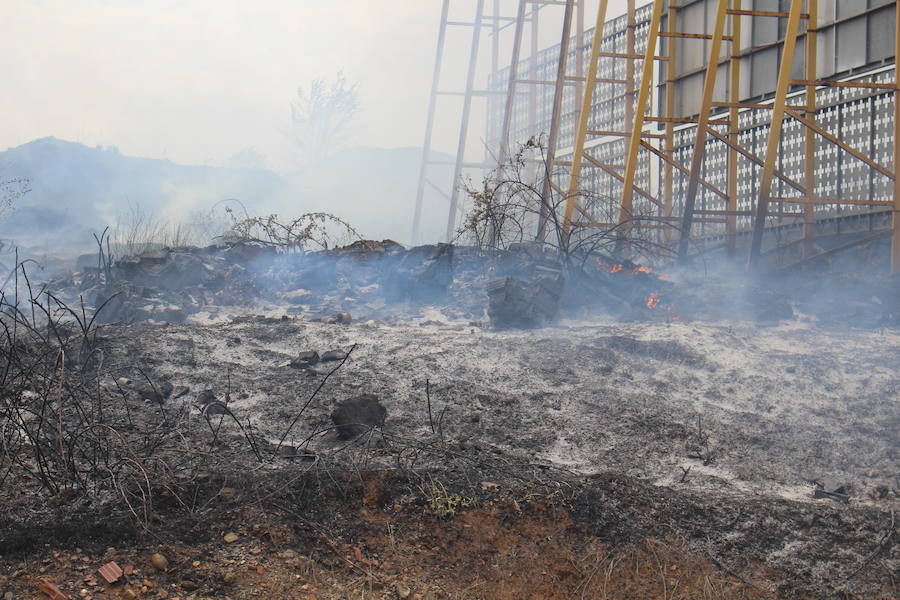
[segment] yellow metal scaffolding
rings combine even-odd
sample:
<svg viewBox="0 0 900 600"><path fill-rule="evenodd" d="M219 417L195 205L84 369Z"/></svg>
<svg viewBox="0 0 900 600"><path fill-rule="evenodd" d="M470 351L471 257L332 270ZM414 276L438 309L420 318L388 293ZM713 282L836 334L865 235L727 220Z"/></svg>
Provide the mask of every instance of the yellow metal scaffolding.
<svg viewBox="0 0 900 600"><path fill-rule="evenodd" d="M768 216L799 218L803 226L803 253L808 257L815 253L816 204L892 207L891 273L900 273L900 183L895 175L896 162L890 170L817 124L816 90L826 87L889 89L894 93L894 157L900 150L900 75L895 58L900 54L900 35L895 39L894 84L823 80L817 77L818 0L791 0L788 12L745 10L741 0L718 0L711 32L678 32L678 6L667 0L653 0L646 50L642 55L633 51L633 0L629 9L629 52L616 54L601 51L608 1L601 0L576 130L563 219L563 232L571 231L576 210L586 219L578 224L615 225L626 236L635 217L632 208L636 193L657 207L661 243L670 244L672 232L667 224L680 230L677 249L681 261L689 259L692 242L692 227L695 222L715 222L725 224L727 252L735 254L738 216L751 217L753 225L748 261L751 268L759 265ZM772 103L742 103L740 94L741 18L787 20ZM816 193L816 143L823 139L893 182L894 197L892 202L870 199L820 198ZM589 115L598 81L598 65L601 55L629 60L644 59L638 81L626 87L626 132L592 131ZM675 81L676 39L694 39L710 41L699 111L695 118L680 118L675 107ZM582 168L585 161L622 184L617 224L597 223L580 204ZM782 127L790 119L804 127L802 181L793 180L778 168ZM763 156L757 156L739 144L738 116L743 109L762 109L770 111L770 125ZM585 148L590 134L624 135L627 139L623 170L593 158ZM753 210L738 210L738 162L742 157L760 169L758 192ZM657 199L634 183L641 152L650 152L661 159L661 198ZM727 186L722 190L703 178L708 143L723 143L727 149ZM674 157L674 128L682 124L694 124L696 133L690 165L679 164ZM654 84L654 65L662 61L665 75L658 116L648 116L648 103ZM673 215L674 171L679 171L688 177L682 215ZM725 210L697 209L696 200L701 187L725 201ZM717 72L723 62L728 70L728 102L714 102ZM795 49L801 37L805 40L803 80L792 79ZM800 194L792 197L774 197L772 190L776 178ZM803 89L804 106L788 104L791 87ZM645 123L663 123L663 134L645 130ZM657 54L658 38L666 38L665 50ZM663 9L667 9L665 32L661 28ZM731 46L722 62L723 43ZM900 30L900 10L896 10L896 28ZM726 125L725 134L714 129ZM803 19L808 23L804 31L800 30Z"/></svg>

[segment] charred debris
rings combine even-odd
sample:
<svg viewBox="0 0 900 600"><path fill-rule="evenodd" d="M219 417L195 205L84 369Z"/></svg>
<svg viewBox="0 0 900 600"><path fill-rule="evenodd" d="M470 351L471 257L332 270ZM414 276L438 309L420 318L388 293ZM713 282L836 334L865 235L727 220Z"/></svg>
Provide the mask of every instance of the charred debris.
<svg viewBox="0 0 900 600"><path fill-rule="evenodd" d="M848 271L823 273L823 268L801 272L777 272L762 279L710 271L708 264L662 272L604 254L563 255L554 248L536 243L514 243L502 250L442 244L406 248L393 241L360 240L344 247L315 251L291 251L254 243L159 249L112 260L103 251L80 260L81 269L50 282L49 288L73 304L83 301L93 307L105 306L99 318L105 322L195 322L265 305L282 307L287 315L328 322L399 320L414 307L435 306L450 318L469 320L471 325L525 329L552 325L562 318L578 318L602 315L622 320L676 321L702 319L755 321L762 324L791 320L803 313L825 322L845 322L849 313L856 325L879 327L900 321L900 284L894 279L865 279Z"/></svg>
<svg viewBox="0 0 900 600"><path fill-rule="evenodd" d="M93 306L105 305L101 318L108 322L153 321L175 323L224 307L256 307L262 304L283 306L288 314L328 322L397 318L411 306L434 305L455 317L500 328L532 328L553 324L563 314L596 307L621 318L642 318L655 308L673 286L647 268L602 257L590 257L576 262L560 260L553 251L536 244L513 244L509 249L489 251L445 244L419 246L407 249L395 242L362 240L341 248L311 252L286 253L261 245L243 243L224 247L162 249L131 256L104 264L102 256L89 259L97 264L50 283L50 287L71 298L83 297Z"/></svg>

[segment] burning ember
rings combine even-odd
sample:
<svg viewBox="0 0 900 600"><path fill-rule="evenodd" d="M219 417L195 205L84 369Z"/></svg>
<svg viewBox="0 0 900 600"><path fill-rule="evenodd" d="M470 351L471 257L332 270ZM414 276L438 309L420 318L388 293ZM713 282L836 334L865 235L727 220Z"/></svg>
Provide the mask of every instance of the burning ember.
<svg viewBox="0 0 900 600"><path fill-rule="evenodd" d="M630 268L626 268L625 265L619 263L613 264L608 263L599 258L595 258L596 261L599 267L607 272L612 274L624 272L626 274L632 275L640 273L649 274L653 272L652 268L644 266L639 266L632 269Z"/></svg>
<svg viewBox="0 0 900 600"><path fill-rule="evenodd" d="M660 293L656 292L652 292L648 297L646 301L646 305L648 309L653 309L657 307L661 302L661 298Z"/></svg>

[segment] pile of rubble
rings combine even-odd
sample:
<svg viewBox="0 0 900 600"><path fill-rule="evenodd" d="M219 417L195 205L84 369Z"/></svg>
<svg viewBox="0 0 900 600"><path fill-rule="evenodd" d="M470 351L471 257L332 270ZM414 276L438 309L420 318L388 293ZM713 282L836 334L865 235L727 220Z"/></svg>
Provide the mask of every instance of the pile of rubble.
<svg viewBox="0 0 900 600"><path fill-rule="evenodd" d="M504 251L483 252L475 248L440 244L406 248L394 242L365 240L340 248L315 252L284 253L263 245L244 244L222 247L164 249L123 258L106 267L87 267L50 284L56 293L73 298L83 297L90 305L103 308L99 319L108 322L182 322L192 315L225 307L256 307L264 303L283 307L288 314L333 322L387 318L416 306L435 305L460 318L483 322L487 314L495 327L540 327L556 322L561 309L572 310L590 305L618 315L643 314L648 310L646 299L666 284L651 273L630 266L613 272L601 267L603 261L592 259L565 270L555 253L536 244L517 244ZM575 282L567 285L567 272Z"/></svg>

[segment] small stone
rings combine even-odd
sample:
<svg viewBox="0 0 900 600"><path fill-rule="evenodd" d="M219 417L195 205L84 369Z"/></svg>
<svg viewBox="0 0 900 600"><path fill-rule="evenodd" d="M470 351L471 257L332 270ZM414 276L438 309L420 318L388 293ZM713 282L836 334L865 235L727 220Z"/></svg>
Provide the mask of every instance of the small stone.
<svg viewBox="0 0 900 600"><path fill-rule="evenodd" d="M126 588L124 591L124 595L126 599L131 600L135 600L138 596L138 594L131 588Z"/></svg>
<svg viewBox="0 0 900 600"><path fill-rule="evenodd" d="M348 354L340 350L332 350L326 352L322 355L320 359L322 362L339 361L345 359Z"/></svg>
<svg viewBox="0 0 900 600"><path fill-rule="evenodd" d="M236 490L233 488L228 487L220 489L219 495L223 500L230 501L234 499L236 495Z"/></svg>
<svg viewBox="0 0 900 600"><path fill-rule="evenodd" d="M386 409L379 401L377 397L371 394L363 394L344 401L332 412L331 416L336 428L338 436L342 439L350 439L367 433L371 428L383 426L387 413Z"/></svg>
<svg viewBox="0 0 900 600"><path fill-rule="evenodd" d="M291 549L289 549L278 553L278 557L287 560L294 559L298 556L297 552Z"/></svg>
<svg viewBox="0 0 900 600"><path fill-rule="evenodd" d="M156 553L151 556L151 563L157 570L164 571L168 568L168 561L166 557L158 553Z"/></svg>
<svg viewBox="0 0 900 600"><path fill-rule="evenodd" d="M223 540L227 543L232 543L236 542L239 538L238 534L237 534L233 532L229 532L224 535Z"/></svg>
<svg viewBox="0 0 900 600"><path fill-rule="evenodd" d="M352 321L352 317L350 313L344 312L340 312L335 317L336 321L341 324L350 324Z"/></svg>
<svg viewBox="0 0 900 600"><path fill-rule="evenodd" d="M294 368L308 368L318 363L320 360L319 354L315 351L306 351L304 352L300 352L298 356L291 361L290 366Z"/></svg>
<svg viewBox="0 0 900 600"><path fill-rule="evenodd" d="M395 585L395 590L399 598L404 599L409 598L412 593L411 589L402 583L398 581Z"/></svg>
<svg viewBox="0 0 900 600"><path fill-rule="evenodd" d="M231 572L226 572L223 577L223 581L230 584L234 582L236 579L235 573Z"/></svg>

